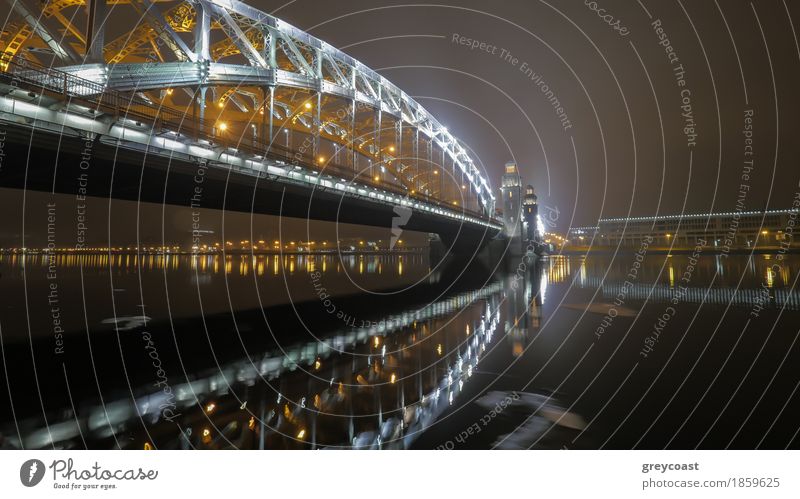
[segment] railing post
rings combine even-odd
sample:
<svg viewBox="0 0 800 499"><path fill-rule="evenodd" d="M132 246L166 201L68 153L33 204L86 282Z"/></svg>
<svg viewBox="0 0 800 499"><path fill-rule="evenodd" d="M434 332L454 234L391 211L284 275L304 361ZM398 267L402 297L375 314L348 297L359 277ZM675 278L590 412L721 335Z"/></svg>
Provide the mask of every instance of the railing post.
<svg viewBox="0 0 800 499"><path fill-rule="evenodd" d="M414 177L414 189L418 191L419 189L419 175L420 171L419 158L419 126L415 126L415 133L414 146L413 155L414 153L416 171Z"/></svg>
<svg viewBox="0 0 800 499"><path fill-rule="evenodd" d="M352 152L352 158L353 174L355 178L357 168L357 158L356 139L355 116L357 108L356 107L356 101L355 90L354 91L354 95L351 104L351 109L349 126L350 130L350 148ZM355 88L355 78L353 78L353 84L354 90Z"/></svg>
<svg viewBox="0 0 800 499"><path fill-rule="evenodd" d="M207 90L205 85L201 84L199 91L199 122L198 139L210 131L206 129L205 113L206 107L206 92Z"/></svg>
<svg viewBox="0 0 800 499"><path fill-rule="evenodd" d="M197 119L198 118L197 113L198 104L197 99L198 101L197 91L194 91L192 98L192 121L193 135L195 140L199 140L198 124Z"/></svg>
<svg viewBox="0 0 800 499"><path fill-rule="evenodd" d="M396 152L394 165L395 169L399 175L403 175L402 168L402 142L403 138L402 117L402 112L400 118L396 122L396 129L397 135L395 149Z"/></svg>
<svg viewBox="0 0 800 499"><path fill-rule="evenodd" d="M269 113L269 133L268 142L267 153L271 152L275 138L274 133L274 96L275 86L270 84L269 91L270 92L269 99L269 109L264 111Z"/></svg>

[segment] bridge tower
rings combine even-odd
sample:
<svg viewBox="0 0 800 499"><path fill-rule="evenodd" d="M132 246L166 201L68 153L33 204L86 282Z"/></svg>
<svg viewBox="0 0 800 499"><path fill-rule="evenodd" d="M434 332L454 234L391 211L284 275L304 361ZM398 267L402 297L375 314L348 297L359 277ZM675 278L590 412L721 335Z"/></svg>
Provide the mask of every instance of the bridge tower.
<svg viewBox="0 0 800 499"><path fill-rule="evenodd" d="M505 165L505 172L502 177L501 186L503 201L503 209L504 232L507 238L518 238L522 235L521 214L522 202L521 181L517 166L515 162L510 162Z"/></svg>
<svg viewBox="0 0 800 499"><path fill-rule="evenodd" d="M538 200L533 185L526 185L523 201L522 214L523 222L523 239L528 242L540 243L543 235L539 224L538 207Z"/></svg>

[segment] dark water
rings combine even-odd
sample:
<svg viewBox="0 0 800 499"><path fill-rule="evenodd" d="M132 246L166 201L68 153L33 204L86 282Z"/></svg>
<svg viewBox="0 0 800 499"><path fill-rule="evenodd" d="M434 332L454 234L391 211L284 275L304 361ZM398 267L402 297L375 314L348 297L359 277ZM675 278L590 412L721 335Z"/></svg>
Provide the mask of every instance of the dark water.
<svg viewBox="0 0 800 499"><path fill-rule="evenodd" d="M515 260L498 266L451 260L435 264L419 253L402 255L204 256L62 256L51 262L41 256L3 256L0 262L2 355L5 375L0 403L0 429L5 447L44 448L610 448L798 448L800 295L793 290L800 268L798 255L710 256L648 255L634 273L635 255L553 256L536 262Z"/></svg>

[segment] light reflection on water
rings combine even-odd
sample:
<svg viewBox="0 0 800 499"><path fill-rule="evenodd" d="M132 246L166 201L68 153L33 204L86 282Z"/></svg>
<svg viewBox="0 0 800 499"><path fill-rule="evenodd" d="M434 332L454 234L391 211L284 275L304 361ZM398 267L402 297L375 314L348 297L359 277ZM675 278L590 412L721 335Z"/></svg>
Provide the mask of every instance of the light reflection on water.
<svg viewBox="0 0 800 499"><path fill-rule="evenodd" d="M719 255L705 255L698 258L688 280L683 279L691 262L689 255L651 255L645 260L637 277L632 279L628 274L633 258L623 254L610 263L608 257L550 257L549 265L545 271L549 282L556 283L571 279L570 265L580 265L579 275L574 284L577 288L594 289L600 288L604 299L614 298L626 284L630 290L626 294L630 299L658 302L668 302L685 289L681 301L708 304L719 304L745 307L755 305L762 294L763 287L770 291L769 300L762 305L773 308L800 309L800 294L792 286L800 264L797 255L782 255L779 260L775 255L764 254L723 256Z"/></svg>
<svg viewBox="0 0 800 499"><path fill-rule="evenodd" d="M418 282L437 279L437 272L432 272L427 254L409 252L386 254L262 254L204 255L70 254L42 255L0 254L0 293L7 297L7 308L19 312L0 317L9 327L12 340L21 339L27 324L25 309L31 319L31 335L41 334L47 327L44 320L49 309L47 298L52 285L56 285L62 313L62 326L68 334L95 327L116 323L117 317L139 316L145 308L148 318L193 317L233 310L244 310L314 300L318 295L312 284L312 275L322 273L326 293L332 296L343 296L364 292L381 292L413 285ZM23 288L30 299L26 303Z"/></svg>
<svg viewBox="0 0 800 499"><path fill-rule="evenodd" d="M126 433L125 448L272 448L335 447L358 448L405 448L455 400L478 366L498 327L502 285L496 282L477 290L459 293L423 307L398 312L369 327L340 329L317 341L277 349L197 374L191 382L173 383L168 391L142 388L136 400L106 401L105 405L85 409L81 415L27 433L23 438L24 448L44 448L53 445L60 448L81 447L84 438L91 447L110 445L110 429L136 428L140 417L146 428ZM161 409L174 404L174 411L166 417ZM450 320L458 313L459 321Z"/></svg>
<svg viewBox="0 0 800 499"><path fill-rule="evenodd" d="M565 294L600 290L598 301L612 300L627 279L632 255L578 257L551 256L522 272L512 270L489 277L487 283L477 288L450 294L426 305L409 307L398 301L394 311L365 327L346 327L318 334L318 340L286 344L192 373L190 378L170 378L170 394L146 384L134 388L135 399L108 397L104 406L89 401L78 403L77 413L61 408L52 413L50 429L37 424L37 417L25 422L24 447L114 447L113 435L124 448L408 448L448 410L462 403L462 392L470 388L484 356L494 349L508 356L506 363L523 358ZM431 269L427 259L419 255L350 255L340 259L331 255L202 256L196 257L113 255L82 256L66 255L56 262L60 269L102 269L163 270L181 275L196 272L210 277L201 284L212 287L221 275L258 276L321 272L331 275L356 273L423 276ZM733 256L702 256L683 296L685 302L751 307L761 286L771 289L769 306L800 309L797 294L789 289L796 272L793 255L776 262L773 255ZM642 302L671 301L690 258L685 255L650 255L627 295L634 314ZM0 261L15 272L24 264L22 258L5 255ZM23 259L27 270L47 267L40 255ZM178 418L168 422L160 408L174 403ZM530 438L531 443L557 424L549 422ZM1 425L4 434L13 435L9 425Z"/></svg>
<svg viewBox="0 0 800 499"><path fill-rule="evenodd" d="M151 271L156 270L175 271L190 270L205 274L233 273L235 267L237 275L246 276L254 272L261 277L270 272L276 275L280 273L311 272L318 270L340 273L344 271L361 274L377 274L391 276L403 276L403 263L414 265L427 259L425 255L414 253L388 255L384 254L264 254L206 254L198 255L178 254L92 253L88 254L58 253L51 256L41 253L25 254L11 253L0 253L0 266L7 266L12 269L37 268L45 269L52 264L64 269L108 269L138 271Z"/></svg>

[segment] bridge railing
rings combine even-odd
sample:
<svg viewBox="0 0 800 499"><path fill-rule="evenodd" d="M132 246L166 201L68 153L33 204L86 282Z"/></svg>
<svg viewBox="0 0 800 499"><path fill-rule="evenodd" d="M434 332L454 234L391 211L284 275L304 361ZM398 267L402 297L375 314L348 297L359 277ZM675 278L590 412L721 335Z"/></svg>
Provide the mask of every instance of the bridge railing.
<svg viewBox="0 0 800 499"><path fill-rule="evenodd" d="M238 139L212 133L217 124L209 120L202 120L187 108L187 112L180 112L164 106L156 106L132 92L122 92L108 88L103 84L21 58L0 60L0 67L5 68L0 73L0 79L14 86L31 90L35 89L56 98L85 105L93 112L106 114L140 123L148 123L156 133L172 132L198 139L206 139L214 146L221 146L297 166L357 182L398 195L411 198L487 221L493 220L481 212L462 206L453 206L434 197L420 194L411 195L404 187L385 182L375 182L371 175L360 175L352 168L329 161L322 165L316 163L313 157L306 152L293 150L272 141L265 142L256 137L246 139L243 133Z"/></svg>

